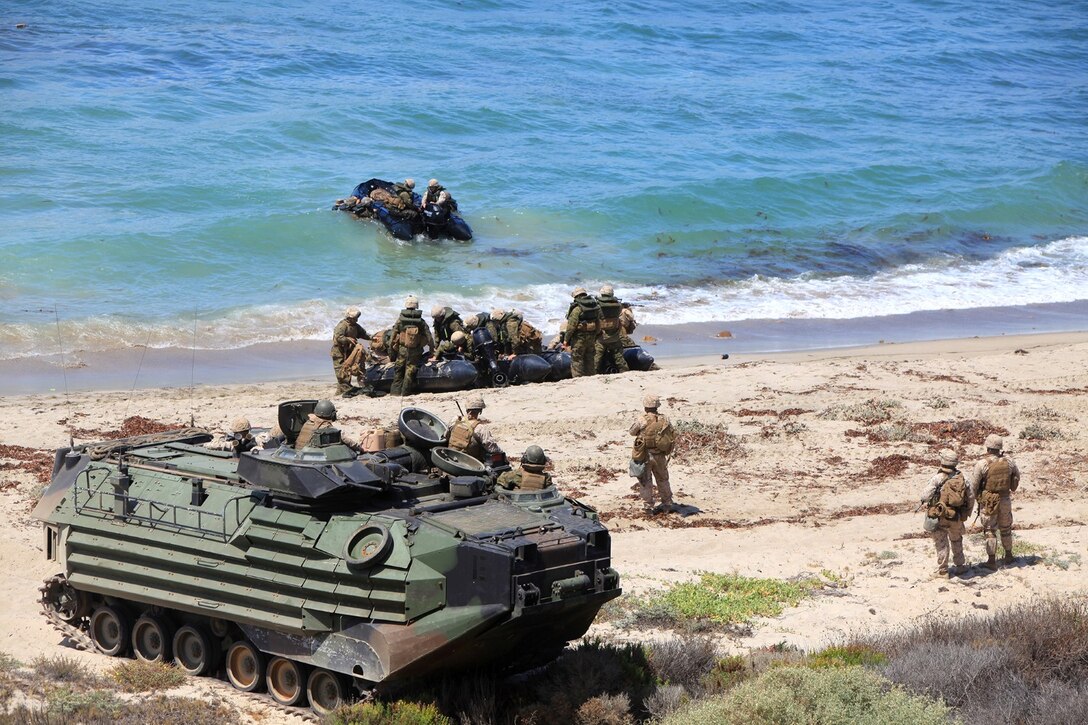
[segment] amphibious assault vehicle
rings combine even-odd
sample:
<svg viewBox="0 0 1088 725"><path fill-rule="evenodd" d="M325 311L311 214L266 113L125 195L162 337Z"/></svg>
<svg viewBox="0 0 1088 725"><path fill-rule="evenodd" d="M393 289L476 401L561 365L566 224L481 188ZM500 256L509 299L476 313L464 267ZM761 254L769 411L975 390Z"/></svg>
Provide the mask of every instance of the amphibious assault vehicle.
<svg viewBox="0 0 1088 725"><path fill-rule="evenodd" d="M196 428L59 449L56 453L52 482L34 512L44 523L45 554L60 570L41 588L44 613L66 635L108 655L173 662L192 675L223 673L240 691L264 690L281 706L308 703L317 712L327 712L351 697L351 691L455 668L501 665L514 669L534 666L556 656L568 641L584 635L602 604L620 595L619 576L610 565L610 537L594 510L551 487L534 491L495 488L493 472L475 459L443 446L449 430L439 418L416 407L402 410L397 424L406 444L358 456L342 443L338 429L320 429L305 448L292 445L317 401L293 401L279 406L283 443L234 456L202 447L212 436Z"/></svg>

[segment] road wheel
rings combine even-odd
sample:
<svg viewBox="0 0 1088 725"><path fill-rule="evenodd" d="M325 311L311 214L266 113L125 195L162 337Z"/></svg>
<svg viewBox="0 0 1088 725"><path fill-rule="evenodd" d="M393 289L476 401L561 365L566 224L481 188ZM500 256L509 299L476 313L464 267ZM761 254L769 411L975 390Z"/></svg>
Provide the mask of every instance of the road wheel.
<svg viewBox="0 0 1088 725"><path fill-rule="evenodd" d="M122 609L105 605L96 608L90 619L90 636L96 648L105 655L116 656L124 654L129 644L131 624L127 615Z"/></svg>
<svg viewBox="0 0 1088 725"><path fill-rule="evenodd" d="M281 705L290 706L298 704L305 694L305 686L306 680L303 665L282 657L275 657L268 662L266 678L268 692L275 701Z"/></svg>
<svg viewBox="0 0 1088 725"><path fill-rule="evenodd" d="M227 653L226 662L226 673L229 680L235 688L245 692L252 692L258 690L264 683L266 656L247 640L241 640L232 644Z"/></svg>
<svg viewBox="0 0 1088 725"><path fill-rule="evenodd" d="M217 643L213 641L209 631L202 626L186 625L178 629L173 639L173 649L176 665L190 675L199 675L208 674L214 671L218 663Z"/></svg>
<svg viewBox="0 0 1088 725"><path fill-rule="evenodd" d="M136 659L149 662L166 662L170 660L173 635L173 629L164 617L151 614L143 614L133 626L131 640L133 652Z"/></svg>
<svg viewBox="0 0 1088 725"><path fill-rule="evenodd" d="M347 702L347 688L344 678L337 674L323 669L315 669L308 678L306 690L307 698L312 709L319 715L324 715L329 713Z"/></svg>

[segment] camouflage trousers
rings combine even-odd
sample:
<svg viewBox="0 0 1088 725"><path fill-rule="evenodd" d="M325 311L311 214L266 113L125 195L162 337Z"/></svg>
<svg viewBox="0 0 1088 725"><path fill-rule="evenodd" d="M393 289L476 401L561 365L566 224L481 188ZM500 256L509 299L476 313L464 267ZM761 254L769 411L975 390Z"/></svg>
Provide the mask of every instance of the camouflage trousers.
<svg viewBox="0 0 1088 725"><path fill-rule="evenodd" d="M400 346L395 364L395 371L390 393L392 395L404 396L412 394L415 389L416 378L423 355L423 349Z"/></svg>
<svg viewBox="0 0 1088 725"><path fill-rule="evenodd" d="M352 390L351 375L344 375L341 371L342 366L347 357L338 350L333 350L331 354L334 373L338 383L337 390L338 395Z"/></svg>
<svg viewBox="0 0 1088 725"><path fill-rule="evenodd" d="M670 505L674 502L669 481L668 462L667 456L656 453L650 453L643 472L638 478L639 492L645 505L651 508L654 504L654 481L656 481L657 490L660 495L661 503L665 505Z"/></svg>
<svg viewBox="0 0 1088 725"><path fill-rule="evenodd" d="M595 363L594 367L597 372L612 372L614 367L614 372L618 373L627 372L629 368L623 356L623 346L621 340L606 341L602 338L595 343Z"/></svg>
<svg viewBox="0 0 1088 725"><path fill-rule="evenodd" d="M590 376L595 373L595 354L596 332L580 333L569 336L572 377Z"/></svg>
<svg viewBox="0 0 1088 725"><path fill-rule="evenodd" d="M992 515L981 514L981 523L984 531L987 556L992 557L996 556L997 544L997 535L1000 531L1001 545L1005 552L1011 556L1013 545L1012 527L1013 521L1010 496L1005 495L1000 498L997 508Z"/></svg>
<svg viewBox="0 0 1088 725"><path fill-rule="evenodd" d="M932 535L936 550L938 569L942 571L947 570L949 558L949 549L951 549L954 566L963 566L965 562L962 543L965 527L963 521L940 519Z"/></svg>

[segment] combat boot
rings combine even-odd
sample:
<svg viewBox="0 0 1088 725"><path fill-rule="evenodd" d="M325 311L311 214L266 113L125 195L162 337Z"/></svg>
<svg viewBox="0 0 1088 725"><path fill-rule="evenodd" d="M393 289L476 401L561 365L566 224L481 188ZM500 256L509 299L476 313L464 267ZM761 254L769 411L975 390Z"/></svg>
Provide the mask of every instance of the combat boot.
<svg viewBox="0 0 1088 725"><path fill-rule="evenodd" d="M934 578L948 578L949 572L948 567L941 567L934 573Z"/></svg>
<svg viewBox="0 0 1088 725"><path fill-rule="evenodd" d="M1013 553L1011 549L1004 549L1004 556L1002 562L1004 566L1010 566L1014 564L1014 558Z"/></svg>
<svg viewBox="0 0 1088 725"><path fill-rule="evenodd" d="M992 571L997 571L998 567L995 554L990 554L987 560L983 565L986 568Z"/></svg>

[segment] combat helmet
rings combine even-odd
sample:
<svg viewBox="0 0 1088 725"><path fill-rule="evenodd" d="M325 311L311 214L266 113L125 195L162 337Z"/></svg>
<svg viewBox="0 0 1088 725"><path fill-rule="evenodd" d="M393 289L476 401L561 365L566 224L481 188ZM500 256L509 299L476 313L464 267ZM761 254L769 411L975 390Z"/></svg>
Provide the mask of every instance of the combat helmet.
<svg viewBox="0 0 1088 725"><path fill-rule="evenodd" d="M609 284L605 284L599 289L599 294L603 296L614 296L614 287Z"/></svg>
<svg viewBox="0 0 1088 725"><path fill-rule="evenodd" d="M434 305L431 310L431 318L437 318L441 316L443 311L445 308L441 305Z"/></svg>
<svg viewBox="0 0 1088 725"><path fill-rule="evenodd" d="M499 320L506 314L506 310L501 307L493 307L490 312L491 319L495 320Z"/></svg>
<svg viewBox="0 0 1088 725"><path fill-rule="evenodd" d="M1003 448L1003 441L1002 437L996 434L990 434L985 438L984 447L989 451L995 451L1000 452Z"/></svg>
<svg viewBox="0 0 1088 725"><path fill-rule="evenodd" d="M328 399L318 401L313 411L316 416L325 420L335 421L337 417L336 409L333 403Z"/></svg>
<svg viewBox="0 0 1088 725"><path fill-rule="evenodd" d="M409 189L414 189L415 185L414 179L410 178L406 178L404 182L404 186Z"/></svg>
<svg viewBox="0 0 1088 725"><path fill-rule="evenodd" d="M577 287L571 291L571 297L577 297L581 295L585 295L588 294L585 287Z"/></svg>
<svg viewBox="0 0 1088 725"><path fill-rule="evenodd" d="M643 406L647 409L657 409L660 405L660 399L658 395L654 394L647 394L643 399Z"/></svg>
<svg viewBox="0 0 1088 725"><path fill-rule="evenodd" d="M959 461L958 455L954 450L946 448L940 451L939 456L940 466L946 468L953 469L958 465Z"/></svg>
<svg viewBox="0 0 1088 725"><path fill-rule="evenodd" d="M419 305L418 299L413 295L409 295L405 300L404 305L406 309L418 309Z"/></svg>
<svg viewBox="0 0 1088 725"><path fill-rule="evenodd" d="M236 434L243 433L249 431L251 427L249 420L244 417L238 417L232 421L230 428L230 432Z"/></svg>
<svg viewBox="0 0 1088 725"><path fill-rule="evenodd" d="M470 398L466 401L466 410L483 410L486 406L483 398L481 395L477 395Z"/></svg>
<svg viewBox="0 0 1088 725"><path fill-rule="evenodd" d="M359 308L355 306L351 306L346 309L345 314L345 318L350 319L358 319L362 313Z"/></svg>
<svg viewBox="0 0 1088 725"><path fill-rule="evenodd" d="M546 464L546 458L544 450L539 445L530 445L525 451L521 459L521 463L538 466L542 466Z"/></svg>
<svg viewBox="0 0 1088 725"><path fill-rule="evenodd" d="M438 180L435 178L431 178L428 182L428 186L429 188L438 186L439 184Z"/></svg>
<svg viewBox="0 0 1088 725"><path fill-rule="evenodd" d="M452 333L450 339L453 344L457 345L461 343L467 339L467 337L463 331L458 330Z"/></svg>

